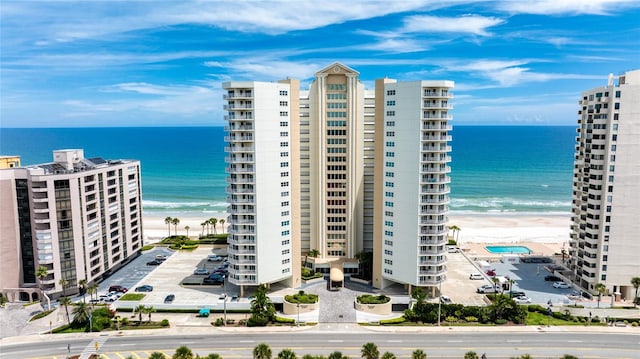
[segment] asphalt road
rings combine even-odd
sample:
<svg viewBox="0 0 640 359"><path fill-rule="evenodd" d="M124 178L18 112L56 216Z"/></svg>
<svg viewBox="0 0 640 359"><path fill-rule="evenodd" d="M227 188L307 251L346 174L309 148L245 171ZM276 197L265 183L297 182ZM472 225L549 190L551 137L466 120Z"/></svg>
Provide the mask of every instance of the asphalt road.
<svg viewBox="0 0 640 359"><path fill-rule="evenodd" d="M130 355L134 358L147 358L152 351L160 351L171 356L179 345L186 345L199 355L218 353L224 358L251 358L252 349L261 342L269 344L275 357L279 351L285 348L291 349L300 357L305 354L319 354L326 355L337 350L352 358L359 358L362 345L367 342L375 342L381 354L388 350L398 357L409 358L414 349L423 349L429 358L462 358L467 351L474 351L480 355L485 352L488 358L509 358L528 353L535 358L556 358L564 354L571 354L581 358L597 359L602 358L640 358L640 337L636 334L620 334L553 332L513 333L468 332L462 333L440 332L418 333L399 333L364 331L348 332L320 327L308 331L280 333L225 333L190 335L108 336L99 350L107 358L123 358ZM91 345L91 338L81 339L66 339L55 336L40 341L15 345L3 345L0 358L64 358L67 353L67 344L73 348L72 355Z"/></svg>

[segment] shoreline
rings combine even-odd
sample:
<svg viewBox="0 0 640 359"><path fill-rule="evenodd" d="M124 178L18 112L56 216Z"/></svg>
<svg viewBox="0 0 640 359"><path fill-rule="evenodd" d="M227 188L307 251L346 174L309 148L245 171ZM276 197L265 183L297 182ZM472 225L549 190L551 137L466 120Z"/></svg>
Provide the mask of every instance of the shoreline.
<svg viewBox="0 0 640 359"><path fill-rule="evenodd" d="M457 226L461 229L456 234L459 243L517 243L528 242L561 244L569 241L571 213L543 212L538 213L524 212L504 212L496 213L476 212L449 212L449 226ZM226 219L227 214L223 212L211 212L203 213L194 212L190 213L183 213L177 218L181 220L177 227L177 234L182 235L187 235L185 227L189 226L189 237L196 237L203 232L202 223L209 218ZM167 236L170 227L164 223L165 216L153 212L143 214L143 231L145 244L156 242ZM216 233L226 233L227 223L222 226L219 222L216 227ZM175 228L172 224L170 228L171 234L175 234ZM209 232L214 233L210 227Z"/></svg>

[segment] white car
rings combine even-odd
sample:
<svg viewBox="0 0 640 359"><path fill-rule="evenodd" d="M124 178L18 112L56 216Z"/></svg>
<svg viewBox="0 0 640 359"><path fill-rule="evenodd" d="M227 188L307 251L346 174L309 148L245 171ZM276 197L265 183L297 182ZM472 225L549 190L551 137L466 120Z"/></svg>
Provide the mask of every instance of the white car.
<svg viewBox="0 0 640 359"><path fill-rule="evenodd" d="M497 291L496 287L492 285L483 285L477 288L477 293L485 294L490 293L496 293Z"/></svg>
<svg viewBox="0 0 640 359"><path fill-rule="evenodd" d="M518 304L528 304L532 302L530 298L525 296L520 296L522 297L517 297L512 299Z"/></svg>
<svg viewBox="0 0 640 359"><path fill-rule="evenodd" d="M554 288L565 289L571 288L572 287L568 284L564 282L556 282L552 285Z"/></svg>
<svg viewBox="0 0 640 359"><path fill-rule="evenodd" d="M484 278L484 276L482 274L478 273L472 273L469 275L469 279L474 280L483 280Z"/></svg>

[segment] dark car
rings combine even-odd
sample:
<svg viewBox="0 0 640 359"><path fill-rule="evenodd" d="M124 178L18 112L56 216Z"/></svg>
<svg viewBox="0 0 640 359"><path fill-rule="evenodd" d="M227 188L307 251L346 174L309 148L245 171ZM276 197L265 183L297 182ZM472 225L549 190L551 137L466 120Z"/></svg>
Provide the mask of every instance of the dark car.
<svg viewBox="0 0 640 359"><path fill-rule="evenodd" d="M524 292L520 291L511 291L510 294L511 298L525 297L527 295Z"/></svg>
<svg viewBox="0 0 640 359"><path fill-rule="evenodd" d="M125 293L129 290L128 289L119 285L114 285L109 287L108 292L116 292Z"/></svg>
<svg viewBox="0 0 640 359"><path fill-rule="evenodd" d="M136 287L135 290L137 292L149 292L153 291L153 286L149 285L141 285L143 286Z"/></svg>
<svg viewBox="0 0 640 359"><path fill-rule="evenodd" d="M208 278L204 278L202 283L204 284L213 285L223 285L224 283L224 279L222 278L214 278L206 277Z"/></svg>
<svg viewBox="0 0 640 359"><path fill-rule="evenodd" d="M163 261L156 260L152 260L152 261L145 263L149 266L156 266L162 264Z"/></svg>
<svg viewBox="0 0 640 359"><path fill-rule="evenodd" d="M170 294L166 296L164 300L164 303L172 303L175 298L175 295L174 294Z"/></svg>
<svg viewBox="0 0 640 359"><path fill-rule="evenodd" d="M562 281L562 279L556 276L550 275L544 277L545 281L555 282Z"/></svg>

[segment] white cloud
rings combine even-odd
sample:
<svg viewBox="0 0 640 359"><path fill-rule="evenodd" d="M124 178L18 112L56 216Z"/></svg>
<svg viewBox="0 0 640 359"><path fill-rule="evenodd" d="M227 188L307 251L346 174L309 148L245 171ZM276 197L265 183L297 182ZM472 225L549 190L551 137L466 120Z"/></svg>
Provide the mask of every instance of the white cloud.
<svg viewBox="0 0 640 359"><path fill-rule="evenodd" d="M627 8L640 7L640 3L636 0L542 0L534 1L513 0L511 1L498 1L498 9L512 13L519 13L545 15L562 15L566 14L573 15L583 14L602 15L606 15L621 11Z"/></svg>
<svg viewBox="0 0 640 359"><path fill-rule="evenodd" d="M441 17L421 15L407 17L404 21L405 23L402 30L406 32L433 32L456 33L466 33L481 36L490 36L490 33L486 31L488 28L502 24L504 20L493 17L487 17L476 15L466 15L458 17Z"/></svg>
<svg viewBox="0 0 640 359"><path fill-rule="evenodd" d="M281 61L270 58L251 58L251 60L240 60L233 62L223 62L217 61L205 62L204 65L210 67L218 67L223 68L231 74L228 74L236 80L258 80L263 81L283 79L287 77L299 79L306 79L312 77L316 71L330 64L329 62L324 63L306 62Z"/></svg>

